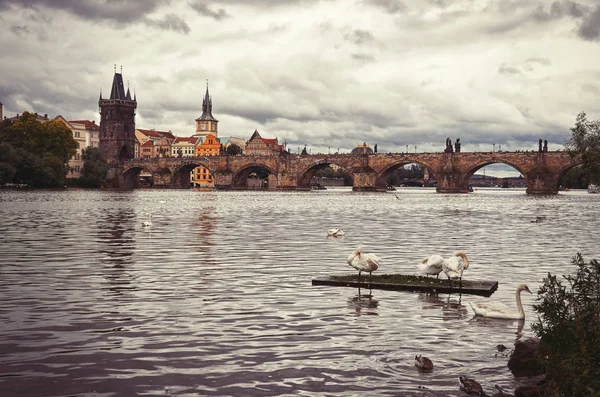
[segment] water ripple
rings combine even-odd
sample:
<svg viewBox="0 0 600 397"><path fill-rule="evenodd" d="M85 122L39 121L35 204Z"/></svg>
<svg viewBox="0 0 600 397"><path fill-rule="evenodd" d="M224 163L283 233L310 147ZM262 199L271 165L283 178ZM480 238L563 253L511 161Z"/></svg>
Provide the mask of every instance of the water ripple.
<svg viewBox="0 0 600 397"><path fill-rule="evenodd" d="M481 189L470 195L440 195L429 189L404 189L393 194L353 193L348 188L314 192L213 192L145 190L125 192L95 191L0 191L0 245L3 255L0 266L0 383L4 395L17 396L270 396L293 395L316 396L396 395L411 396L459 396L457 376L463 374L477 378L489 393L495 383L509 390L519 384L506 367L508 355L497 351L498 343L511 347L515 340L532 335L534 295L523 296L526 322L474 318L467 301L487 299L465 295L373 291L311 286L312 278L353 273L345 259L357 245L382 257L380 273L414 273L416 263L429 254L449 255L458 248L467 251L471 264L464 278L500 281L493 299L514 305L514 290L518 282L527 282L535 294L547 272L567 273L572 256L579 251L587 258L600 257L592 230L599 230L600 220L594 216L600 196L574 191L543 198L528 196L521 190ZM422 374L412 364L417 353L434 360L434 371ZM326 229L339 226L347 235L338 239L327 238ZM154 226L149 230L141 225L151 212Z"/></svg>

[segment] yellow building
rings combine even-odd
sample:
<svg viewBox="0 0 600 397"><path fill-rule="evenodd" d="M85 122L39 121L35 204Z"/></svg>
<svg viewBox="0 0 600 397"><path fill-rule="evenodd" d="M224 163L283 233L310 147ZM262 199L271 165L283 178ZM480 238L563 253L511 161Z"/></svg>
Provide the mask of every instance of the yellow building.
<svg viewBox="0 0 600 397"><path fill-rule="evenodd" d="M210 133L205 139L199 138L202 142L195 146L195 156L218 156L220 153L221 145L218 139ZM195 176L194 180L195 184L201 187L214 187L214 181L213 177L207 169L201 166L194 169Z"/></svg>
<svg viewBox="0 0 600 397"><path fill-rule="evenodd" d="M198 143L195 148L195 156L216 156L220 154L221 146L218 137L218 120L212 114L212 100L209 94L208 85L207 87L202 106L202 115L196 119L196 134L193 136L199 138ZM208 169L201 166L194 168L194 186L207 187L214 187L214 180Z"/></svg>

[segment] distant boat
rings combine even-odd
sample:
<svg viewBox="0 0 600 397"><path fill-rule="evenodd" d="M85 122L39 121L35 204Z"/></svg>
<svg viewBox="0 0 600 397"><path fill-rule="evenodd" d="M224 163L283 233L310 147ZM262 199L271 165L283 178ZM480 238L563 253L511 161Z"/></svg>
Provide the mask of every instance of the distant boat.
<svg viewBox="0 0 600 397"><path fill-rule="evenodd" d="M588 186L588 190L587 188L588 193L600 193L600 186L593 184L590 183Z"/></svg>

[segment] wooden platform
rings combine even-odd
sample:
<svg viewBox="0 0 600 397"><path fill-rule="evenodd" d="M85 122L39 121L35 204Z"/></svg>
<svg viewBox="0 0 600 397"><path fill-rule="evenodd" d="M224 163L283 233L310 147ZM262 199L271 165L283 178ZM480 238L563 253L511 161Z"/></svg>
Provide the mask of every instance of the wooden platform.
<svg viewBox="0 0 600 397"><path fill-rule="evenodd" d="M456 293L478 295L489 297L493 294L498 287L498 281L484 281L463 279L461 284L457 279L450 282L446 277L437 279L433 277L428 278L423 276L396 274L387 274L373 275L369 284L369 275L361 275L361 281L359 285L357 274L352 275L334 276L312 280L312 285L335 286L352 287L357 288L423 292L438 293Z"/></svg>

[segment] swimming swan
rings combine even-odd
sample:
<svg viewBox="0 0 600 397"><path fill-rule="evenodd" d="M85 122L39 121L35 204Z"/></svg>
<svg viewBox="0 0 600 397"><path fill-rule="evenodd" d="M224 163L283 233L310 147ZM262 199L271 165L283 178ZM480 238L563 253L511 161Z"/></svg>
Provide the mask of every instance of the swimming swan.
<svg viewBox="0 0 600 397"><path fill-rule="evenodd" d="M445 258L442 264L442 269L448 278L449 280L459 278L462 282L462 274L464 270L468 269L469 263L466 253L462 251L455 251L451 257Z"/></svg>
<svg viewBox="0 0 600 397"><path fill-rule="evenodd" d="M417 269L420 274L424 274L428 276L431 275L436 275L439 279L439 274L442 270L442 264L444 260L443 256L437 255L433 255L428 257L423 258L419 264L417 264Z"/></svg>
<svg viewBox="0 0 600 397"><path fill-rule="evenodd" d="M328 236L339 237L344 236L345 234L345 232L338 228L334 228L332 229L328 229Z"/></svg>
<svg viewBox="0 0 600 397"><path fill-rule="evenodd" d="M151 227L152 225L152 214L149 214L148 220L143 222L142 225L145 227Z"/></svg>
<svg viewBox="0 0 600 397"><path fill-rule="evenodd" d="M489 302L473 303L469 302L475 314L481 316L492 318L511 319L515 319L519 320L525 318L525 315L522 304L520 294L523 290L532 293L526 284L519 284L516 290L516 311L513 309L500 302Z"/></svg>
<svg viewBox="0 0 600 397"><path fill-rule="evenodd" d="M372 272L378 269L380 260L376 255L371 253L363 254L360 246L353 253L349 255L347 261L350 266L358 270L358 281L360 284L360 276L362 271L369 272L372 278Z"/></svg>

